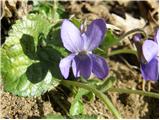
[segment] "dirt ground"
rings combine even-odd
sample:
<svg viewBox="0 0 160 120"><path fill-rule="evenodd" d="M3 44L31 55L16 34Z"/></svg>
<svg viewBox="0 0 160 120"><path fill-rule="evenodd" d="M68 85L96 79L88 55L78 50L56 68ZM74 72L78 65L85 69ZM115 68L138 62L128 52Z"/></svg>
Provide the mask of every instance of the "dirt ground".
<svg viewBox="0 0 160 120"><path fill-rule="evenodd" d="M151 19L157 19L153 18L154 14L150 14L153 16L145 16L150 10L153 12L157 10L157 4L151 0L146 3L139 3L143 6L143 10L138 14L134 14L141 8L139 7L132 6L136 4L140 4L136 2L131 3L127 1L103 2L62 2L66 10L71 14L69 15L74 15L78 18L92 20L96 18L104 18L107 22L116 26L120 28L121 33L125 32L136 27L141 27L145 25L145 20L149 20L149 24L144 29L149 33L147 34L152 34L157 23ZM0 114L0 118L15 118L13 119L20 118L40 118L50 113L56 114L60 114L65 115L65 110L56 102L59 100L66 105L66 109L68 110L70 105L66 99L70 100L70 97L66 95L65 89L67 89L62 86L60 86L55 90L47 93L39 97L35 98L27 98L15 96L2 90L1 93L0 105L1 110ZM122 94L110 92L108 94L116 108L119 110L123 118L133 118L131 119L138 118L159 118L159 100L149 97L144 97L139 95L131 94ZM122 55L118 55L107 59L108 63L110 67L110 74L114 74L117 78L117 83L113 86L120 88L133 88L141 90L144 83L139 70L132 68L132 65L137 65L137 61L135 56ZM98 118L114 118L110 112L106 110L102 102L96 97L96 100L91 102L85 101L85 109L84 113L90 115L95 114L99 116ZM159 82L146 82L145 86L145 90L153 91L154 92L158 92L159 88ZM128 24L132 21L135 21L137 24L123 28L123 24ZM129 47L127 40L124 40L122 45ZM129 64L129 65L123 61L122 57L128 60ZM8 36L6 32L5 33L2 37ZM121 21L119 25L117 21ZM118 14L121 18L117 17ZM132 58L129 61L128 58ZM110 14L115 13L116 15ZM3 89L3 86L0 87Z"/></svg>

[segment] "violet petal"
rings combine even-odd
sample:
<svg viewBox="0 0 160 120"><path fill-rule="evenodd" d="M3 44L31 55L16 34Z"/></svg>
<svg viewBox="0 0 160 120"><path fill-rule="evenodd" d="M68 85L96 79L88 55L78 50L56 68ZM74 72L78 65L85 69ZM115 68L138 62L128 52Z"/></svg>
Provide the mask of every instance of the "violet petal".
<svg viewBox="0 0 160 120"><path fill-rule="evenodd" d="M76 56L75 55L74 62L76 63L72 63L74 64L71 66L76 68L72 68L73 72L75 76L76 78L80 72L80 75L84 77L86 79L88 79L90 77L92 69L92 62L89 56L85 54L81 54ZM75 64L77 65L74 65Z"/></svg>
<svg viewBox="0 0 160 120"><path fill-rule="evenodd" d="M146 40L143 44L142 49L144 57L145 58L147 62L150 62L156 55L157 57L158 51L158 47L157 43L151 40Z"/></svg>
<svg viewBox="0 0 160 120"><path fill-rule="evenodd" d="M76 52L80 51L83 47L83 42L81 38L81 34L79 30L74 24L69 21L70 20L65 19L62 24L61 29L61 36L64 47L68 50L72 52Z"/></svg>
<svg viewBox="0 0 160 120"><path fill-rule="evenodd" d="M141 64L141 68L140 68L142 75L145 80L158 80L158 57L157 59L156 57L152 59L149 63L145 64Z"/></svg>
<svg viewBox="0 0 160 120"><path fill-rule="evenodd" d="M106 31L106 25L104 21L105 20L99 19L97 19L93 21L88 27L86 32L85 33L87 37L87 39L85 39L84 43L84 47L86 51L87 50L91 51L99 46L100 42L102 41Z"/></svg>
<svg viewBox="0 0 160 120"><path fill-rule="evenodd" d="M105 60L105 59L99 56L93 54L91 55L92 57L93 66L92 71L99 79L104 79L108 74L109 73L109 69L108 65Z"/></svg>
<svg viewBox="0 0 160 120"><path fill-rule="evenodd" d="M73 73L76 78L79 77L80 77L80 62L78 58L76 56L74 60L73 58L72 65L72 69Z"/></svg>
<svg viewBox="0 0 160 120"><path fill-rule="evenodd" d="M66 79L67 79L69 75L69 71L71 64L71 63L75 56L75 54L70 54L70 55L64 58L60 61L59 66L61 73L64 77Z"/></svg>

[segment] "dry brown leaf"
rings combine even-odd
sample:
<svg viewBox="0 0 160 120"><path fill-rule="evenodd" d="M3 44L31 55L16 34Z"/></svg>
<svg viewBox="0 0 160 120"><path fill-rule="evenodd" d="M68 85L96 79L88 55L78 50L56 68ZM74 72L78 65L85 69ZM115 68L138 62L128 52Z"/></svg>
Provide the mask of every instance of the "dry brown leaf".
<svg viewBox="0 0 160 120"><path fill-rule="evenodd" d="M143 28L145 25L146 24L144 19L143 18L139 19L134 18L130 15L126 13L126 15L125 13L126 19L123 18L115 14L111 14L110 22L114 25L120 28L125 32L129 31L136 28Z"/></svg>

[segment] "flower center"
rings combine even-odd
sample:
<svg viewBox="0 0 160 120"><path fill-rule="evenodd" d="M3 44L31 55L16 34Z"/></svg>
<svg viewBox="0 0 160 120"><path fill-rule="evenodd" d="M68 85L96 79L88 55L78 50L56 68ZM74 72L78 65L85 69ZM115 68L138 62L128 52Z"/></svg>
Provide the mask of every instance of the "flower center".
<svg viewBox="0 0 160 120"><path fill-rule="evenodd" d="M76 54L79 56L87 55L88 54L92 54L92 52L90 51L84 50Z"/></svg>
<svg viewBox="0 0 160 120"><path fill-rule="evenodd" d="M83 55L88 53L88 52L84 50L80 52L79 51L79 55Z"/></svg>

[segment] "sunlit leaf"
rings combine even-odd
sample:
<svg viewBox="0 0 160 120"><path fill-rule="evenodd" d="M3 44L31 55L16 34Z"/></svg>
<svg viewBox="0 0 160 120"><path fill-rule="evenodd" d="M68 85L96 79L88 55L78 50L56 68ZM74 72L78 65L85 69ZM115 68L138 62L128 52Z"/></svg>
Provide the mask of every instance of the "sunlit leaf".
<svg viewBox="0 0 160 120"><path fill-rule="evenodd" d="M9 36L6 40L1 49L2 52L1 57L2 62L1 63L1 69L3 82L4 86L4 90L20 96L38 96L44 93L48 90L52 89L58 85L59 84L58 80L62 78L58 65L61 58L68 54L67 53L63 47L59 45L60 46L55 46L53 42L49 42L53 36L48 34L54 32L52 25L47 21L43 15L35 15L31 14L27 16L26 16L21 20L19 20L12 26L12 30L9 32ZM56 41L60 41L60 37L53 40Z"/></svg>
<svg viewBox="0 0 160 120"><path fill-rule="evenodd" d="M74 100L71 104L70 111L69 112L71 116L78 115L82 113L83 113L84 105L82 101L82 99L74 99Z"/></svg>

